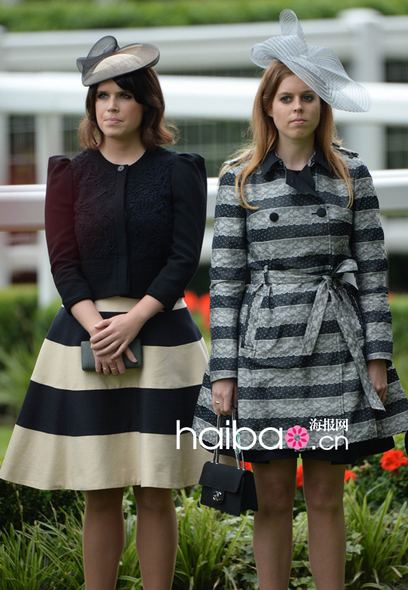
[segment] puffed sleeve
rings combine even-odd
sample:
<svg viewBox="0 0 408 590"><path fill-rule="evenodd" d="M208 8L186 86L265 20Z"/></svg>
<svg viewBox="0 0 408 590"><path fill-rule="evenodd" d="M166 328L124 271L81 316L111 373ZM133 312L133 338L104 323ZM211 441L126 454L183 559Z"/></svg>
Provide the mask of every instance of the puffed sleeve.
<svg viewBox="0 0 408 590"><path fill-rule="evenodd" d="M216 204L210 275L211 281L210 289L211 327L212 348L210 362L210 376L211 382L225 378L237 378L238 349L239 315L247 278L246 219L245 209L239 204L235 190L235 175L231 172L226 172L220 180Z"/></svg>
<svg viewBox="0 0 408 590"><path fill-rule="evenodd" d="M60 155L49 158L45 206L45 223L46 237L52 273L56 287L60 295L65 308L69 311L74 304L85 299L92 299L92 292L81 271L79 255L74 228L73 183L71 161L67 158Z"/></svg>
<svg viewBox="0 0 408 590"><path fill-rule="evenodd" d="M165 265L149 286L146 292L161 302L166 309L172 309L178 298L182 297L185 289L197 269L199 262L206 221L207 178L204 159L196 154L177 154L172 171L173 229L170 254Z"/></svg>
<svg viewBox="0 0 408 590"><path fill-rule="evenodd" d="M391 360L392 354L392 338L391 315L388 300L387 272L388 268L387 258L384 245L384 235L379 214L379 204L371 176L365 164L359 161L356 168L353 172L354 194L354 221L351 248L358 265L356 280L359 291L359 297L365 331L366 355L366 360L380 359Z"/></svg>

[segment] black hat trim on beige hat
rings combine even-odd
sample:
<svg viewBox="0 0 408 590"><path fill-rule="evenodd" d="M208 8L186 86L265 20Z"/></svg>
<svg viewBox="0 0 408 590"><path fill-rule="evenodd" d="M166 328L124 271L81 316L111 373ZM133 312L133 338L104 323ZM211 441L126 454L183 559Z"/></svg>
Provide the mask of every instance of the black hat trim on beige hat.
<svg viewBox="0 0 408 590"><path fill-rule="evenodd" d="M126 74L130 73L134 71L152 67L159 61L160 53L158 48L152 44L140 43L131 44L120 48L115 37L111 36L105 36L94 44L86 57L78 58L76 62L79 70L82 74L82 82L84 86L88 86Z"/></svg>

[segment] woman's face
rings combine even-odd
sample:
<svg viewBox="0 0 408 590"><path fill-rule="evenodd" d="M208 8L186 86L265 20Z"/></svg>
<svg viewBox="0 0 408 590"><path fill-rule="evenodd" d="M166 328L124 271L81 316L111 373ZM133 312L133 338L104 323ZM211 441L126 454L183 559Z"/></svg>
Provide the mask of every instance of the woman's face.
<svg viewBox="0 0 408 590"><path fill-rule="evenodd" d="M297 141L301 142L310 140L313 137L320 120L321 105L319 96L301 80L296 75L290 75L283 79L279 86L274 98L269 112L279 133L279 140L286 138L293 141Z"/></svg>
<svg viewBox="0 0 408 590"><path fill-rule="evenodd" d="M111 138L126 141L140 136L140 127L143 115L143 106L137 102L132 94L121 88L112 79L99 84L97 89L95 103L95 110L97 123L105 138Z"/></svg>

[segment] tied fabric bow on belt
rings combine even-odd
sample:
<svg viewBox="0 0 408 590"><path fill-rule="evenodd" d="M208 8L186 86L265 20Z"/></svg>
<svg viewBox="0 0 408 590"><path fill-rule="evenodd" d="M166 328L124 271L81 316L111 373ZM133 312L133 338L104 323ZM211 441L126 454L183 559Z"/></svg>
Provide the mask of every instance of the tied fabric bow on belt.
<svg viewBox="0 0 408 590"><path fill-rule="evenodd" d="M312 275L294 271L271 271L267 269L251 272L251 283L255 286L255 290L252 294L250 305L252 309L247 318L245 333L245 347L251 348L250 340L254 343L256 326L251 326L251 319L258 310L253 309L261 305L262 297L265 292L265 286L268 290L268 295L271 300L271 284L291 284L320 281L308 321L303 339L302 354L311 355L314 351L330 296L334 313L342 334L355 363L361 382L364 393L371 408L384 411L386 410L373 386L368 376L367 365L355 329L354 319L356 315L347 290L341 280L343 274L357 271L358 267L355 259L344 259L330 274ZM263 282L258 283L260 278Z"/></svg>
<svg viewBox="0 0 408 590"><path fill-rule="evenodd" d="M354 311L347 292L340 279L345 272L354 272L358 269L356 261L352 259L346 259L335 268L331 275L323 275L321 282L317 290L315 298L304 336L303 347L304 353L308 355L313 353L320 330L328 300L330 295L333 305L333 310L344 339L355 362L364 392L371 407L377 410L386 410L371 382L368 375L366 362L359 343L356 337L353 323Z"/></svg>

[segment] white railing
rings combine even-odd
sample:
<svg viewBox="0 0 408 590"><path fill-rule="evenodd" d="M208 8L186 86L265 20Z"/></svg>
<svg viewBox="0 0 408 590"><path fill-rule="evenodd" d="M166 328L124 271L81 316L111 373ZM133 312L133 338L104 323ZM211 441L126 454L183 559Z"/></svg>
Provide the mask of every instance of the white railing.
<svg viewBox="0 0 408 590"><path fill-rule="evenodd" d="M204 70L227 70L250 67L249 52L252 45L280 32L279 22L269 22L208 25L179 27L131 28L96 30L31 32L1 32L0 37L1 54L0 68L9 71L74 71L76 57L87 54L92 43L108 33L114 35L122 46L136 41L156 43L160 47L161 56L158 68L159 73L174 72L180 73L188 71L198 73ZM353 76L360 80L382 81L383 71L382 64L387 58L406 59L408 52L408 16L384 16L372 9L350 9L339 12L338 18L302 20L302 24L307 38L310 44L325 46L334 49L341 59L350 63ZM361 69L361 75L355 74Z"/></svg>
<svg viewBox="0 0 408 590"><path fill-rule="evenodd" d="M18 246L7 246L5 235L0 233L0 285L6 285L13 270L37 270L40 303L45 304L56 295L50 273L44 235L44 211L45 185L12 185L10 186L0 186L0 232L21 231L32 231L38 234L37 244ZM379 170L372 173L382 212L387 252L394 253L408 252L408 218L388 217L386 213L399 211L407 213L408 209L408 169L401 170ZM212 236L212 223L214 214L217 182L217 178L208 178L207 224L202 253L202 263L208 263L210 257Z"/></svg>
<svg viewBox="0 0 408 590"><path fill-rule="evenodd" d="M10 114L33 114L35 119L36 177L38 182L45 182L47 160L50 155L64 152L63 141L63 115L83 114L86 90L80 85L77 74L69 73L50 73L24 74L0 72L0 183L6 182L9 165L8 118ZM162 76L161 80L166 102L166 113L169 118L186 120L203 119L219 121L249 121L254 97L258 86L257 79L189 76ZM342 124L345 144L358 152L371 169L382 169L385 163L384 125L407 125L408 84L390 84L368 83L367 87L370 93L372 105L368 113L335 112L336 123Z"/></svg>
<svg viewBox="0 0 408 590"><path fill-rule="evenodd" d="M253 67L249 59L251 45L280 32L278 21L224 25L120 29L108 31L123 45L136 41L157 43L162 51L158 69L160 74L194 72L194 76L161 76L169 118L248 121L257 85L257 80L198 77L201 72L228 70L229 74L238 69ZM35 120L37 182L44 182L46 173L45 164L49 155L63 152L62 115L67 114L82 114L85 94L75 67L77 55L86 55L92 43L108 32L104 30L94 30L11 33L0 29L0 182L6 182L9 166L8 119L11 114L34 114ZM303 27L309 43L332 48L347 64L349 73L356 79L367 84L374 104L368 114L359 114L335 112L336 122L344 124L344 143L357 151L373 170L385 167L384 125L407 125L408 84L384 84L385 62L389 60L406 60L408 53L408 16L386 17L371 9L351 9L340 12L336 19L303 20Z"/></svg>

